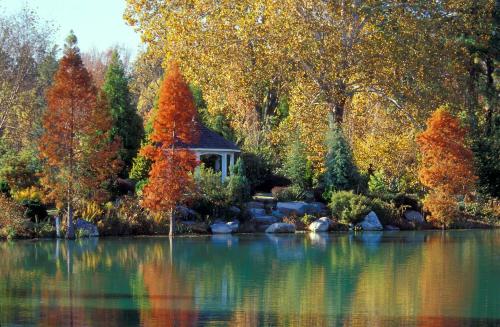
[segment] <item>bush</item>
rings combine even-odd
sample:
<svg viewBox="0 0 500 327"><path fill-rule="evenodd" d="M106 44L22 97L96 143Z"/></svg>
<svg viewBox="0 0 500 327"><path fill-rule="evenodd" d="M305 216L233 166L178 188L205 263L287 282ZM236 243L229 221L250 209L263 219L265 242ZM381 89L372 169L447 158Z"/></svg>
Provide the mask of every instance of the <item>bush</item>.
<svg viewBox="0 0 500 327"><path fill-rule="evenodd" d="M267 158L265 154L261 153L251 153L245 152L241 154L241 157L245 163L247 176L250 184L251 190L253 192L261 187L271 175L271 167Z"/></svg>
<svg viewBox="0 0 500 327"><path fill-rule="evenodd" d="M10 239L21 237L26 237L30 236L29 227L30 223L29 219L25 217L24 212L24 208L20 205L16 203L11 199L8 198L3 195L0 195L0 210L2 214L0 216L0 236L5 238Z"/></svg>
<svg viewBox="0 0 500 327"><path fill-rule="evenodd" d="M230 204L228 200L226 189L221 179L221 172L216 172L210 168L206 168L203 163L195 170L195 179L197 187L195 197L193 200L193 209L198 212L203 216L210 216L215 217L221 214Z"/></svg>
<svg viewBox="0 0 500 327"><path fill-rule="evenodd" d="M340 191L333 194L329 205L332 211L332 214L337 217L341 221L347 223L356 223L363 219L371 210L371 203L370 199L362 195L355 194L351 191Z"/></svg>
<svg viewBox="0 0 500 327"><path fill-rule="evenodd" d="M245 174L245 167L243 161L243 159L239 158L236 163L231 169L231 173L228 179L226 188L227 190L228 200L231 204L235 204L241 206L250 198L250 186L247 178Z"/></svg>
<svg viewBox="0 0 500 327"><path fill-rule="evenodd" d="M375 212L380 221L384 225L400 225L403 212L406 208L405 206L401 207L397 207L394 202L386 202L380 199L376 198L371 200L370 207L371 205L371 210Z"/></svg>
<svg viewBox="0 0 500 327"><path fill-rule="evenodd" d="M304 199L306 194L300 189L294 186L290 186L286 187L274 187L270 190L274 198L279 202L297 201L302 200Z"/></svg>
<svg viewBox="0 0 500 327"><path fill-rule="evenodd" d="M283 222L286 223L295 225L297 231L298 230L306 230L307 228L307 227L301 219L301 218L296 215L293 214L289 216L283 218Z"/></svg>
<svg viewBox="0 0 500 327"><path fill-rule="evenodd" d="M286 177L290 179L294 188L300 192L304 193L312 187L312 171L311 164L308 160L306 154L304 146L298 138L292 144L286 160L284 166L284 170Z"/></svg>
<svg viewBox="0 0 500 327"><path fill-rule="evenodd" d="M312 215L306 214L300 218L301 222L307 227L308 226L318 218Z"/></svg>
<svg viewBox="0 0 500 327"><path fill-rule="evenodd" d="M137 198L129 196L123 196L116 206L110 203L106 204L104 209L105 213L103 218L97 220L97 225L101 234L104 235L136 235L153 234L159 231L167 231L166 226L162 226L159 222L154 220L152 216L150 216L146 210L142 208Z"/></svg>

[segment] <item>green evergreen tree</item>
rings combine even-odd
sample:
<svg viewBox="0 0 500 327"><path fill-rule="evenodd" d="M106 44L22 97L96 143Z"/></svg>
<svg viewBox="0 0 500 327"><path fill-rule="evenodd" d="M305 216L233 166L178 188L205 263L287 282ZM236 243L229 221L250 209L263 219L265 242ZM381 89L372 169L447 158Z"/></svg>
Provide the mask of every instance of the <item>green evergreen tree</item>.
<svg viewBox="0 0 500 327"><path fill-rule="evenodd" d="M132 165L133 158L135 157L140 146L144 133L142 121L131 102L128 81L123 64L120 59L117 51L115 50L112 55L110 63L107 70L103 86L103 90L106 95L110 105L113 121L113 125L111 133L111 137L119 136L122 143L122 148L119 155L124 163L124 168L122 172L122 176L126 176Z"/></svg>
<svg viewBox="0 0 500 327"><path fill-rule="evenodd" d="M326 145L328 150L325 163L326 167L326 171L324 175L324 182L327 193L328 192L351 189L355 187L357 183L359 174L355 165L354 165L352 153L349 145L346 140L340 127L334 126L329 132L326 139Z"/></svg>
<svg viewBox="0 0 500 327"><path fill-rule="evenodd" d="M250 185L245 173L245 168L244 163L242 158L238 158L235 165L231 167L230 174L227 184L227 189L228 195L230 202L234 204L241 205L250 198Z"/></svg>
<svg viewBox="0 0 500 327"><path fill-rule="evenodd" d="M304 146L297 136L295 141L291 145L290 151L284 166L285 176L292 182L292 186L300 193L307 191L311 186L312 177L310 164L308 160L306 155Z"/></svg>

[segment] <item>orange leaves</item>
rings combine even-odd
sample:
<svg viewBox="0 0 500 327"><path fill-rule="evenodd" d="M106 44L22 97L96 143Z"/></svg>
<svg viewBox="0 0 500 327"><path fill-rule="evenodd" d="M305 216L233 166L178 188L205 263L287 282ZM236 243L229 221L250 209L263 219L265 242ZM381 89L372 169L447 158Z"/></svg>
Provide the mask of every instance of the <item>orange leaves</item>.
<svg viewBox="0 0 500 327"><path fill-rule="evenodd" d="M446 109L441 107L432 116L428 122L428 129L418 136L418 141L422 154L422 163L419 175L421 182L426 186L435 189L439 188L447 193L454 194L466 194L473 188L476 178L474 174L472 161L473 159L473 153L465 144L465 140L466 130L461 127L459 121L450 114Z"/></svg>
<svg viewBox="0 0 500 327"><path fill-rule="evenodd" d="M473 170L473 152L466 147L465 140L466 130L460 126L460 122L447 111L445 107L439 107L428 121L428 126L426 131L419 135L418 140L421 150L422 158L419 176L421 183L432 190L425 200L425 206L432 214L432 219L436 220L445 225L455 217L457 203L456 196L465 196L473 190L476 177Z"/></svg>
<svg viewBox="0 0 500 327"><path fill-rule="evenodd" d="M185 199L189 190L193 189L194 185L191 173L196 166L196 159L194 155L191 151L183 149L178 149L174 151L163 152L160 148L155 151L145 152L151 155L153 162L149 176L149 180L143 191L144 196L143 203L144 206L155 212L163 212L168 210L174 208L177 203Z"/></svg>
<svg viewBox="0 0 500 327"><path fill-rule="evenodd" d="M82 62L77 47L71 47L66 50L64 55L60 62L53 84L47 93L47 99L48 107L43 118L44 133L41 138L40 145L40 156L45 162L42 177L43 185L47 188L48 200L55 201L60 204L71 199L76 196L98 200L104 200L107 196L105 185L119 170L121 163L117 156L120 142L116 140L110 141L109 132L112 122L106 99L100 96Z"/></svg>
<svg viewBox="0 0 500 327"><path fill-rule="evenodd" d="M179 149L178 145L189 144L198 138L196 126L196 110L192 95L177 65L171 64L160 91L159 107L154 121L152 137L153 145L147 145L141 149L141 154L153 161L148 182L143 191L144 196L142 204L154 212L163 212L173 209L177 203L185 200L187 193L194 187L191 173L197 165L195 156L190 150L183 148Z"/></svg>
<svg viewBox="0 0 500 327"><path fill-rule="evenodd" d="M154 130L152 137L153 142L161 142L165 147L169 147L176 142L185 144L191 142L197 137L195 128L196 110L192 94L179 69L175 63L171 63L166 77L161 86L159 102L159 109L153 126Z"/></svg>

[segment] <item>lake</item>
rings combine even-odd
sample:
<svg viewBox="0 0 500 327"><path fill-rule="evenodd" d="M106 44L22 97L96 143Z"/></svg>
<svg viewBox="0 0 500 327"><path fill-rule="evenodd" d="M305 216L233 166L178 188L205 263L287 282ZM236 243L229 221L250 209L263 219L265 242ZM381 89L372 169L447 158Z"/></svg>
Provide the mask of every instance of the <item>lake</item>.
<svg viewBox="0 0 500 327"><path fill-rule="evenodd" d="M162 237L86 239L68 242L63 240L0 242L0 325L91 326L160 326L173 325L182 326L204 325L217 326L333 326L337 325L360 326L368 325L383 326L496 326L500 325L500 230L477 230L473 231L382 232L280 235L245 235L168 238Z"/></svg>

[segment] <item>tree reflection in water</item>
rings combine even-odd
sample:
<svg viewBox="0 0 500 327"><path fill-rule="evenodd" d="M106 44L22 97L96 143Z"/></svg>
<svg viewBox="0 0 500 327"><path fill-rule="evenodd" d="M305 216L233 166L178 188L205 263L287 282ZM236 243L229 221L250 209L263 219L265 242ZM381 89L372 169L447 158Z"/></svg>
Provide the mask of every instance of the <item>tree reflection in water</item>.
<svg viewBox="0 0 500 327"><path fill-rule="evenodd" d="M45 326L62 325L68 326L95 325L117 326L136 325L148 326L214 324L242 326L269 325L373 325L400 324L441 326L500 322L498 303L500 263L491 259L499 256L499 231L463 232L411 232L367 234L345 234L233 236L175 238L171 243L168 238L88 239L73 241L24 241L12 243L0 243L0 324L33 324Z"/></svg>

